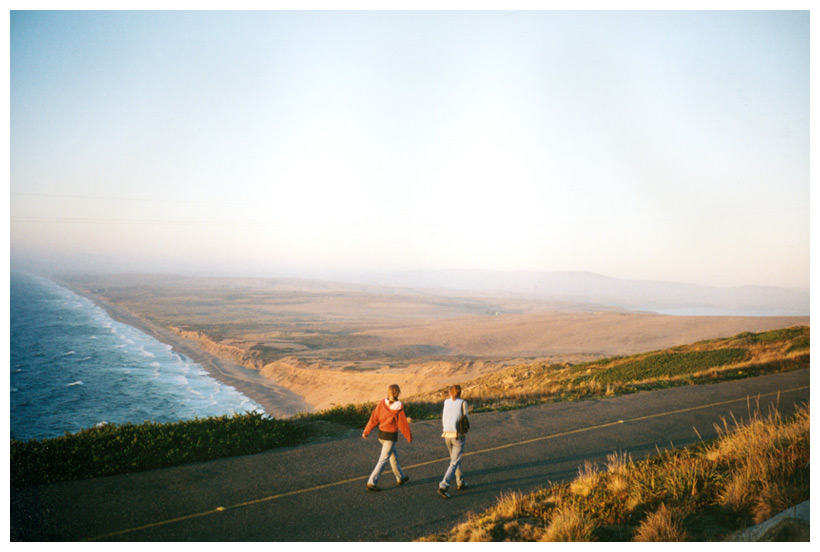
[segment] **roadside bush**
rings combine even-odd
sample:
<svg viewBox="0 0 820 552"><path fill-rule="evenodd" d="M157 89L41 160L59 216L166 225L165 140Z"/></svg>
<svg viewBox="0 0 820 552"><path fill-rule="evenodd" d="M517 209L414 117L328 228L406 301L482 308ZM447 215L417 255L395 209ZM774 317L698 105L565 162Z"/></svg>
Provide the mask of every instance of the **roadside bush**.
<svg viewBox="0 0 820 552"><path fill-rule="evenodd" d="M304 425L288 420L279 420L257 413L248 413L163 424L148 422L141 424L106 425L51 439L22 442L12 440L10 450L10 480L12 486L27 486L69 480L91 478L152 469L214 459L221 457L252 454L277 447L295 445L307 439L311 433Z"/></svg>
<svg viewBox="0 0 820 552"><path fill-rule="evenodd" d="M300 414L296 419L307 420L318 420L351 427L359 427L364 428L369 420L371 414L377 403L375 402L366 402L368 403L349 404L330 408L314 413L310 413Z"/></svg>

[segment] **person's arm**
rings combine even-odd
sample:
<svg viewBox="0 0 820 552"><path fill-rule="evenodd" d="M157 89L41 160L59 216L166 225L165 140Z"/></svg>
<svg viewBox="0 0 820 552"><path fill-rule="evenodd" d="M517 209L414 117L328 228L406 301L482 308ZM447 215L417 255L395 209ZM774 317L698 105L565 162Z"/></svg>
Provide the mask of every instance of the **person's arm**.
<svg viewBox="0 0 820 552"><path fill-rule="evenodd" d="M402 434L404 435L408 442L412 442L412 433L403 408L399 412L397 419L397 425Z"/></svg>
<svg viewBox="0 0 820 552"><path fill-rule="evenodd" d="M372 430L374 428L378 425L378 420L377 415L378 405L373 411L369 420L362 434L362 438L366 438Z"/></svg>

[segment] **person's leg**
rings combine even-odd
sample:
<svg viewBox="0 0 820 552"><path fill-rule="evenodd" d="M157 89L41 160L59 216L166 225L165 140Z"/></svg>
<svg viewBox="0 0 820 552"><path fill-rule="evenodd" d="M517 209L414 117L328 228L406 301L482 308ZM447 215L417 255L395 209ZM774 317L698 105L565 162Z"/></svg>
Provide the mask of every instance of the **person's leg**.
<svg viewBox="0 0 820 552"><path fill-rule="evenodd" d="M461 458L464 444L463 439L459 438L451 439L445 439L450 455L450 463L445 473L444 477L439 486L445 489L449 488L451 479L456 472L460 472Z"/></svg>
<svg viewBox="0 0 820 552"><path fill-rule="evenodd" d="M461 458L463 455L466 442L466 438L462 436L458 439L462 445L458 454L458 464L455 470L455 474L457 486L460 491L465 484L462 467Z"/></svg>
<svg viewBox="0 0 820 552"><path fill-rule="evenodd" d="M405 476L401 468L398 457L397 452L396 444L397 443L393 442L393 446L390 453L389 457L391 468L395 477L396 477L397 482L401 482Z"/></svg>
<svg viewBox="0 0 820 552"><path fill-rule="evenodd" d="M381 453L375 467L368 480L368 485L377 485L381 473L385 466L388 462L395 443L391 441L381 440L379 440L382 445Z"/></svg>

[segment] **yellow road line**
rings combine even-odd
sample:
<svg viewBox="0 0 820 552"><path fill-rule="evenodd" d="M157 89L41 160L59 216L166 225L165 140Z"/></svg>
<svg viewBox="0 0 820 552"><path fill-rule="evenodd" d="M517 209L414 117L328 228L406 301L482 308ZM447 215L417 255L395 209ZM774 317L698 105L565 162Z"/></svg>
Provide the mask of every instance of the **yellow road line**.
<svg viewBox="0 0 820 552"><path fill-rule="evenodd" d="M87 539L91 541L107 539L131 533L198 518L275 500L282 498L306 493L354 482L366 480L369 476L365 475L302 489L295 490L214 509L118 531ZM618 425L678 414L750 400L750 396L718 402L692 407L601 424L502 445L465 453L464 456L482 454L538 442L586 432ZM754 396L758 399L769 396L777 395L809 389L809 385L796 388ZM403 469L407 470L451 460L446 457L407 466Z"/></svg>

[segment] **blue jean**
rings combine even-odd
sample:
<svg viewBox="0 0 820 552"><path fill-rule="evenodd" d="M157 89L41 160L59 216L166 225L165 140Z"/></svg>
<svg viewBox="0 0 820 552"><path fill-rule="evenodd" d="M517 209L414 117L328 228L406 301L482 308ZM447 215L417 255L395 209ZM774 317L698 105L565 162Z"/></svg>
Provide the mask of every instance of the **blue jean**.
<svg viewBox="0 0 820 552"><path fill-rule="evenodd" d="M450 463L445 474L439 486L443 488L449 488L453 475L455 474L457 485L462 485L463 481L463 473L461 469L461 463L465 442L465 436L460 435L456 438L446 438L445 443L450 453Z"/></svg>
<svg viewBox="0 0 820 552"><path fill-rule="evenodd" d="M398 481L404 478L404 474L399 464L396 448L396 441L378 439L382 446L382 451L375 467L368 480L368 484L373 485L377 485L381 473L389 460L394 475Z"/></svg>

